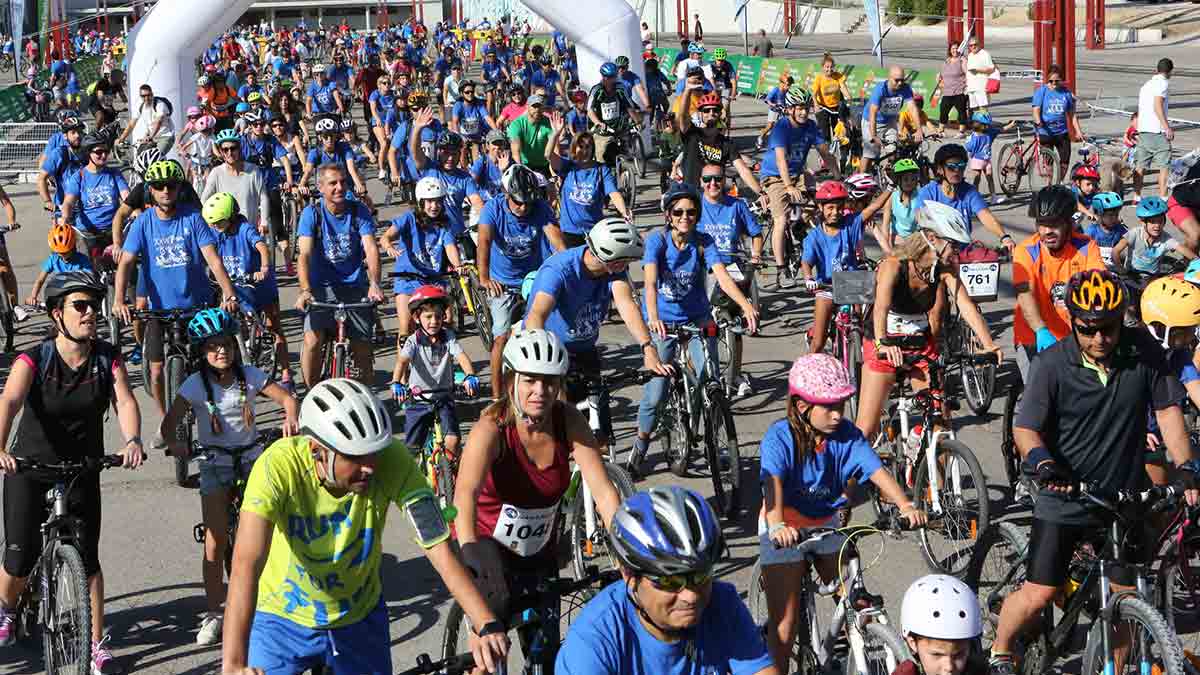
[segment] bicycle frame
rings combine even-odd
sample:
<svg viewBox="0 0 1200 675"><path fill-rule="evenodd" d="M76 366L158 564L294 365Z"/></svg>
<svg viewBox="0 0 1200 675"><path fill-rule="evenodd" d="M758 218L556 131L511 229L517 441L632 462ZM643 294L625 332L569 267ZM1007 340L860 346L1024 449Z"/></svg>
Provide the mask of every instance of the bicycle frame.
<svg viewBox="0 0 1200 675"><path fill-rule="evenodd" d="M937 445L942 439L955 440L956 436L954 430L933 431L934 414L927 410L923 414L923 428L919 453L914 461L914 465L924 461L930 477L930 485L939 485L942 478L938 468L937 455ZM915 396L901 396L896 402L896 408L900 423L901 443L907 443L910 433L910 412L915 411L917 406ZM956 462L951 459L950 474L952 489L956 494L962 491L962 477ZM943 513L939 490L931 490L930 501L934 516L941 516ZM933 387L932 376L930 386ZM904 461L909 462L906 456Z"/></svg>

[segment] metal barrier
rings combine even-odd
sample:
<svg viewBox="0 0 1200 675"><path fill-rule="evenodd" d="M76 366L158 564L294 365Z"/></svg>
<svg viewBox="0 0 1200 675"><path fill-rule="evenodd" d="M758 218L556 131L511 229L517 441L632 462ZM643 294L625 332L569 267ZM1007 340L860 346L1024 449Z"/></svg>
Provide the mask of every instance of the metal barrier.
<svg viewBox="0 0 1200 675"><path fill-rule="evenodd" d="M40 170L36 160L45 148L49 139L58 129L58 124L52 123L19 122L21 123L0 123L0 174L9 175Z"/></svg>

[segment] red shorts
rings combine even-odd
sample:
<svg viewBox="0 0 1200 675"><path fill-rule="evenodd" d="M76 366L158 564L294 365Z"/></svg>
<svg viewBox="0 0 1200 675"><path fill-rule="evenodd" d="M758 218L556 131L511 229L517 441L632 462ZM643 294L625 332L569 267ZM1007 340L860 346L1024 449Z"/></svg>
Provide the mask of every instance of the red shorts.
<svg viewBox="0 0 1200 675"><path fill-rule="evenodd" d="M1167 214L1170 220L1174 225L1179 226L1189 218L1196 218L1197 216L1191 208L1182 205L1177 202L1174 196L1168 198L1168 210Z"/></svg>
<svg viewBox="0 0 1200 675"><path fill-rule="evenodd" d="M877 358L874 340L863 340L863 357L865 366L875 372L890 374L895 374L896 368L885 358ZM939 354L936 340L930 338L921 350L903 349L904 354L922 354L932 359L936 359ZM928 376L928 362L921 362L916 367Z"/></svg>

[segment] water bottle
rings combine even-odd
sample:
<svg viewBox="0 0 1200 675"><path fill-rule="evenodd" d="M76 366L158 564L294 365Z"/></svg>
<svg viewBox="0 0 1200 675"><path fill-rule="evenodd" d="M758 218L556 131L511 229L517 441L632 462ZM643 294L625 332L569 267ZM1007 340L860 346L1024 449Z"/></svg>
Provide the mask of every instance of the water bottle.
<svg viewBox="0 0 1200 675"><path fill-rule="evenodd" d="M915 461L919 453L921 446L923 431L923 425L917 423L910 431L909 435L905 441L905 453L910 462Z"/></svg>

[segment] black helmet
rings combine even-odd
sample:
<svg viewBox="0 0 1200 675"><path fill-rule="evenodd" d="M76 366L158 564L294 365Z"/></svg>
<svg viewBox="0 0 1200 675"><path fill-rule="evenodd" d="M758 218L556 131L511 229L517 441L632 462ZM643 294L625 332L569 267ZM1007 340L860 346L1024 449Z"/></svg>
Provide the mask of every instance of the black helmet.
<svg viewBox="0 0 1200 675"><path fill-rule="evenodd" d="M942 166L946 163L954 159L958 159L964 162L968 160L968 154L965 148L959 144L951 143L940 146L935 153L934 162L935 166Z"/></svg>
<svg viewBox="0 0 1200 675"><path fill-rule="evenodd" d="M545 192L540 180L533 170L524 165L514 163L509 166L502 175L502 187L505 193L516 202L529 203L544 198Z"/></svg>
<svg viewBox="0 0 1200 675"><path fill-rule="evenodd" d="M49 276L43 288L43 296L45 304L49 308L57 307L60 299L73 292L86 292L101 298L105 293L106 289L95 272L86 270L53 273Z"/></svg>
<svg viewBox="0 0 1200 675"><path fill-rule="evenodd" d="M462 147L463 143L462 136L455 132L451 131L443 131L436 137L436 147L441 148L458 149Z"/></svg>
<svg viewBox="0 0 1200 675"><path fill-rule="evenodd" d="M96 147L110 147L111 141L104 133L93 132L85 135L81 140L80 147L86 154Z"/></svg>
<svg viewBox="0 0 1200 675"><path fill-rule="evenodd" d="M1041 189L1033 194L1029 204L1028 215L1036 221L1069 222L1077 210L1077 197L1071 189L1063 185L1055 184Z"/></svg>
<svg viewBox="0 0 1200 675"><path fill-rule="evenodd" d="M687 198L691 199L699 206L701 203L701 197L698 191L688 183L674 183L663 196L661 200L661 206L664 213L669 211L676 201L680 199Z"/></svg>

